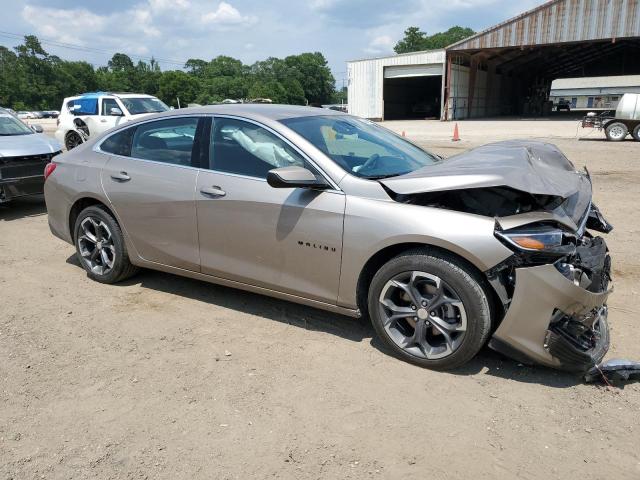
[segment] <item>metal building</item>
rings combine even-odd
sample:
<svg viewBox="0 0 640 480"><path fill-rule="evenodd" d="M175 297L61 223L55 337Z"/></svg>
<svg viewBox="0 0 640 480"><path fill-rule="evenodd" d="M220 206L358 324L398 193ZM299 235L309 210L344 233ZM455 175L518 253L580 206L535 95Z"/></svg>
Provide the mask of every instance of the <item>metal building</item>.
<svg viewBox="0 0 640 480"><path fill-rule="evenodd" d="M615 110L621 97L626 93L640 93L640 75L622 76L586 77L557 79L553 81L551 87L550 100L555 104L562 102L567 102L573 110Z"/></svg>
<svg viewBox="0 0 640 480"><path fill-rule="evenodd" d="M387 120L403 118L423 118L432 117L441 118L441 100L443 95L445 54L444 49L435 51L417 52L373 59L354 60L348 63L348 97L349 113L366 118L381 120Z"/></svg>
<svg viewBox="0 0 640 480"><path fill-rule="evenodd" d="M551 110L549 95L552 81L559 78L640 74L640 0L551 0L533 9L448 47L444 51L425 52L349 63L349 101L351 113L370 118L411 118L410 113L424 117L409 95L394 96L391 90L385 95L385 70L397 61L406 66L424 64L424 56L446 55L443 77L441 119L456 119L500 115L543 115Z"/></svg>

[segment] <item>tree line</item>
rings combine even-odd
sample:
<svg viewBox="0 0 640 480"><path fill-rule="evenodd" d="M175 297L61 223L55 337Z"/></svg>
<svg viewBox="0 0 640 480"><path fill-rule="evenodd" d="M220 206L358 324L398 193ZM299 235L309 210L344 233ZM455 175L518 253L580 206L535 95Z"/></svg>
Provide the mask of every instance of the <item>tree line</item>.
<svg viewBox="0 0 640 480"><path fill-rule="evenodd" d="M439 32L429 35L422 31L418 27L413 26L406 29L404 33L404 37L395 44L394 51L399 54L425 50L442 49L457 42L475 34L475 30L458 26L454 26L444 32Z"/></svg>
<svg viewBox="0 0 640 480"><path fill-rule="evenodd" d="M208 61L200 59L189 59L182 70L161 70L156 60L134 62L127 54L117 53L103 66L96 68L86 61L67 61L46 52L36 36L25 36L23 43L12 49L0 45L0 105L18 110L48 110L60 108L63 98L91 91L104 91L145 93L156 96L172 107L183 106L189 103L209 104L228 99L245 99L270 98L273 102L298 105L336 103L345 97L345 91L336 91L334 78L323 55L318 52L287 56L286 58L271 58L248 65L230 56L219 56Z"/></svg>

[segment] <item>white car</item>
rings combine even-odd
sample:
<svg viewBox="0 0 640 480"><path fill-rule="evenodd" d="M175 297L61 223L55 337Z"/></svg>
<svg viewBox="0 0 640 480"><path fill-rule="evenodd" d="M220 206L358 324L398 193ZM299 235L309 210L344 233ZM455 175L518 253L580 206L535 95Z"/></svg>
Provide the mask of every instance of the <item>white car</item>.
<svg viewBox="0 0 640 480"><path fill-rule="evenodd" d="M18 111L17 113L17 117L20 119L35 119L36 117L34 113L33 112L25 111Z"/></svg>
<svg viewBox="0 0 640 480"><path fill-rule="evenodd" d="M168 111L170 108L156 97L144 94L96 92L65 98L57 122L58 128L55 133L55 138L69 150L84 142L91 136L100 134L120 124L154 113Z"/></svg>

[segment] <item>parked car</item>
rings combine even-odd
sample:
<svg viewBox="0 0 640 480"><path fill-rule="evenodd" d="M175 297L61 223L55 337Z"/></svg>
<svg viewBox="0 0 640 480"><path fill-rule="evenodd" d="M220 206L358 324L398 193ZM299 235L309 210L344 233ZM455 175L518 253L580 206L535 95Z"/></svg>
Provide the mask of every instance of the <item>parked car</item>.
<svg viewBox="0 0 640 480"><path fill-rule="evenodd" d="M640 94L632 93L627 93L622 96L619 102L614 116L611 116L611 112L607 111L599 115L594 112L590 112L582 119L582 128L596 128L599 130L604 130L606 136L609 141L624 141L630 132L635 141L640 141Z"/></svg>
<svg viewBox="0 0 640 480"><path fill-rule="evenodd" d="M571 111L571 104L568 100L564 99L561 99L556 105L556 111L558 112L563 110L569 112Z"/></svg>
<svg viewBox="0 0 640 480"><path fill-rule="evenodd" d="M18 110L17 115L19 119L35 119L36 117L34 113L33 112L25 111L19 111Z"/></svg>
<svg viewBox="0 0 640 480"><path fill-rule="evenodd" d="M129 93L118 94L105 92L96 92L74 97L65 98L58 119L58 127L54 136L69 150L84 142L92 135L98 135L120 124L154 113L168 111L169 107L157 98L150 95Z"/></svg>
<svg viewBox="0 0 640 480"><path fill-rule="evenodd" d="M51 111L44 111L38 112L41 114L42 118L56 118L58 117L60 112L53 110L49 110Z"/></svg>
<svg viewBox="0 0 640 480"><path fill-rule="evenodd" d="M590 231L608 232L612 229L592 202L592 185L588 172L579 172L555 146L535 141L509 141L481 147L445 160L374 123L331 110L289 106L244 104L210 106L164 113L125 124L55 159L44 187L52 234L74 245L79 260L90 278L103 283L120 282L145 267L264 294L351 316L369 316L381 340L400 358L433 369L455 368L470 360L486 344L519 360L570 370L585 370L598 363L608 349L607 303L611 262L605 241Z"/></svg>
<svg viewBox="0 0 640 480"><path fill-rule="evenodd" d="M42 134L42 127L35 125L30 127L5 110L0 108L0 203L4 203L15 198L29 195L42 194L44 181L44 170L54 156L61 152L61 145L56 141Z"/></svg>

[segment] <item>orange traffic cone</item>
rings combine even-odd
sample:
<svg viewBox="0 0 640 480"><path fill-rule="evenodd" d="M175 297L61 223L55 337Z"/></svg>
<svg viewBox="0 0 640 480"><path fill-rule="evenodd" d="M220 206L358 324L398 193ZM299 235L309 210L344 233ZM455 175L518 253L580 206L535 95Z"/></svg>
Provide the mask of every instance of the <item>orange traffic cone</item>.
<svg viewBox="0 0 640 480"><path fill-rule="evenodd" d="M404 129L402 132L402 137L405 137L406 135Z"/></svg>
<svg viewBox="0 0 640 480"><path fill-rule="evenodd" d="M457 121L455 124L452 141L460 141L459 131Z"/></svg>

